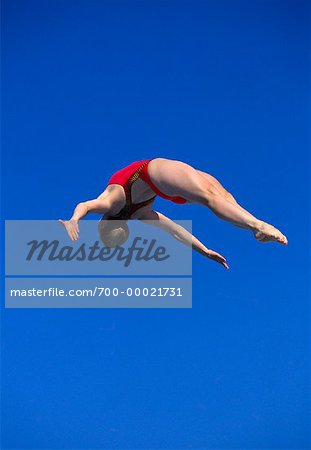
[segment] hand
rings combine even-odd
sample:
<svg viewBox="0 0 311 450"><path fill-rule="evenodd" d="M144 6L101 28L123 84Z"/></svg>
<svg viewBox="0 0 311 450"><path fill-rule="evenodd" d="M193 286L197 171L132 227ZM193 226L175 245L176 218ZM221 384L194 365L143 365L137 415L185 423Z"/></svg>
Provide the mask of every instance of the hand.
<svg viewBox="0 0 311 450"><path fill-rule="evenodd" d="M213 260L219 263L225 267L227 269L229 269L229 267L227 263L225 258L221 255L218 253L214 251L209 249L207 255L208 258Z"/></svg>
<svg viewBox="0 0 311 450"><path fill-rule="evenodd" d="M59 221L65 228L68 234L69 238L73 241L77 241L79 237L79 229L78 222L74 220L65 221L60 219L59 220Z"/></svg>

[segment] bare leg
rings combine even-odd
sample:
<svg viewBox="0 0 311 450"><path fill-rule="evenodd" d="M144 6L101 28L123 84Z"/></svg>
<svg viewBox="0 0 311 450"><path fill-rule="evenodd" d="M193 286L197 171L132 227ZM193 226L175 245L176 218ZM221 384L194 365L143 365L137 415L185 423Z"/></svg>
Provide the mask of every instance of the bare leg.
<svg viewBox="0 0 311 450"><path fill-rule="evenodd" d="M201 171L200 170L196 170L204 179L212 184L219 192L223 197L235 204L237 204L238 203L232 194L226 190L222 184L216 178L209 174Z"/></svg>
<svg viewBox="0 0 311 450"><path fill-rule="evenodd" d="M204 179L210 183L218 190L219 194L232 203L238 205L237 201L230 192L228 192L216 178L209 174L198 170L197 171ZM262 242L268 242L270 239L262 233L256 230L253 232L256 239L261 241Z"/></svg>
<svg viewBox="0 0 311 450"><path fill-rule="evenodd" d="M227 198L221 190L219 186L211 182L208 178L203 176L196 170L190 166L181 162L159 158L154 160L150 163L148 168L150 177L154 184L164 193L169 196L180 196L191 202L194 202L210 208L218 217L231 223L239 227L253 231L256 238L264 241L273 240L287 245L287 239L281 232L272 226L258 219L235 202L231 197Z"/></svg>

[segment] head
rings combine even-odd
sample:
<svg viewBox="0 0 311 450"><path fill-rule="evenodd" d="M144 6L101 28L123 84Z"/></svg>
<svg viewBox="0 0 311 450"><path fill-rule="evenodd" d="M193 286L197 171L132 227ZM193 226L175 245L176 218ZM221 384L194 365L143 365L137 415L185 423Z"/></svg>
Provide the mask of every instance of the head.
<svg viewBox="0 0 311 450"><path fill-rule="evenodd" d="M108 219L104 215L103 218L99 221L98 228L99 235L100 239L105 247L114 247L123 245L127 240L129 236L129 229L127 224L125 220L118 220Z"/></svg>

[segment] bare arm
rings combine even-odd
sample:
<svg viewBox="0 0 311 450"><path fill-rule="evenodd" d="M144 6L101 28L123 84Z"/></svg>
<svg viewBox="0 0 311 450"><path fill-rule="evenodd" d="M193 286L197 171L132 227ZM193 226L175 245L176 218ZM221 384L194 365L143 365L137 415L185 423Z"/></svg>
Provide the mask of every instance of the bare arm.
<svg viewBox="0 0 311 450"><path fill-rule="evenodd" d="M104 214L110 210L111 206L111 202L108 196L101 196L96 199L83 202L79 203L76 207L70 220L66 221L60 219L59 221L65 228L71 240L75 241L78 240L79 234L79 230L78 221L82 219L89 213Z"/></svg>
<svg viewBox="0 0 311 450"><path fill-rule="evenodd" d="M78 221L82 219L89 213L104 214L109 211L111 207L111 203L108 199L107 197L103 199L97 198L98 199L91 200L84 202L79 203L76 207L73 214L71 219L69 220L73 220Z"/></svg>
<svg viewBox="0 0 311 450"><path fill-rule="evenodd" d="M180 242L192 248L196 251L204 256L217 262L223 265L226 269L230 269L228 265L225 258L220 254L209 249L201 242L183 227L167 217L161 213L154 211L145 211L140 214L137 218L141 220L145 223L155 226L167 232Z"/></svg>

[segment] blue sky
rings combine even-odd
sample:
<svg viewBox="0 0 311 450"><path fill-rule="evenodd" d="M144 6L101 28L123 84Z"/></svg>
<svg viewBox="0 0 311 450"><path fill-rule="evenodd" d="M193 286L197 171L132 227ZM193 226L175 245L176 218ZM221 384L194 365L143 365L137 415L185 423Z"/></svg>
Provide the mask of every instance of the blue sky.
<svg viewBox="0 0 311 450"><path fill-rule="evenodd" d="M3 410L2 447L7 449L78 448L230 449L309 448L309 308L308 304L309 238L308 120L309 116L309 3L303 0L137 1L4 0L2 9L3 91L3 217L7 219L67 219L76 203L99 195L112 172L133 161L158 156L180 159L215 175L236 196L240 203L260 218L278 226L288 237L290 246L260 245L250 234L218 220L209 210L194 205L180 206L158 199L155 207L174 219L192 219L194 233L208 246L226 255L232 270L227 271L198 255L193 255L193 310L2 310L2 393Z"/></svg>

